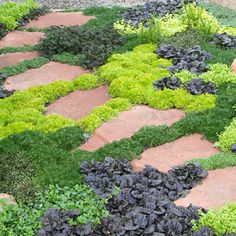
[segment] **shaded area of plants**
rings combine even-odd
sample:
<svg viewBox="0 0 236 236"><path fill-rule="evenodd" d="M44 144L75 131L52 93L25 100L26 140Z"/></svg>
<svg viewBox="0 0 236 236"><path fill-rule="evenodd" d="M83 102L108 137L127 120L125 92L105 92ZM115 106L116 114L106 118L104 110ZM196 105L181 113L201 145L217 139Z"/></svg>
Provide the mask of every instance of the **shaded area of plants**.
<svg viewBox="0 0 236 236"><path fill-rule="evenodd" d="M191 221L199 219L198 208L191 206L187 208L174 206L173 201L182 196L188 190L197 185L199 181L207 176L207 172L201 170L198 166L190 164L182 167L177 167L171 170L167 173L162 173L151 167L146 167L142 172L138 173L134 172L129 161L125 160L115 160L111 158L105 158L104 162L99 163L95 161L91 163L86 162L82 163L82 173L85 173L85 183L91 185L98 195L105 197L113 196L108 200L107 209L111 212L109 216L101 220L101 224L93 229L90 224L83 226L71 226L69 221L79 216L79 213L70 211L64 212L58 209L49 209L45 214L42 220L44 226L43 230L38 231L37 236L43 236L59 234L65 235L67 234L80 235L152 235L155 233L161 233L164 235L190 235L192 226Z"/></svg>
<svg viewBox="0 0 236 236"><path fill-rule="evenodd" d="M105 63L107 58L109 57L114 49L124 44L125 42L125 38L121 36L118 32L111 27L104 28L86 29L79 27L75 26L73 27L52 27L46 34L46 38L42 40L39 49L43 55L50 58L54 54L59 54L65 52L69 52L75 54L75 55L80 54L80 61L81 66L91 69L94 67L97 67Z"/></svg>

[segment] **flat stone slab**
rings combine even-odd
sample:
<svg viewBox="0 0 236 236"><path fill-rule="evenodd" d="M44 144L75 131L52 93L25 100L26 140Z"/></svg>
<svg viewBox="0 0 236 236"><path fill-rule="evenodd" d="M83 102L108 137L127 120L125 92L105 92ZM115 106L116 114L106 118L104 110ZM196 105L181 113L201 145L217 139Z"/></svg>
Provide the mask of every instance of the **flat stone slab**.
<svg viewBox="0 0 236 236"><path fill-rule="evenodd" d="M32 52L20 52L4 54L0 55L0 69L4 68L5 67L17 64L25 60L29 60L35 58L39 56L39 53L36 51Z"/></svg>
<svg viewBox="0 0 236 236"><path fill-rule="evenodd" d="M7 34L7 35L0 40L0 48L9 47L21 47L29 45L35 45L44 37L44 33L40 32L32 32L18 31L14 31Z"/></svg>
<svg viewBox="0 0 236 236"><path fill-rule="evenodd" d="M17 76L12 76L7 78L4 85L6 90L24 90L36 85L43 85L51 83L58 80L71 80L80 75L86 72L82 67L77 66L73 66L56 62L50 62L37 69L31 69L21 74L15 75Z"/></svg>
<svg viewBox="0 0 236 236"><path fill-rule="evenodd" d="M105 144L113 142L113 141L131 137L134 133L140 129L145 126L156 125L171 125L185 116L185 114L183 111L175 109L165 110L167 111L158 110L150 108L147 106L139 105L141 106L134 106L131 110L123 112L117 117L108 122L104 123L101 127L98 128L88 141L88 142L81 146L81 149L91 151L93 151L101 147Z"/></svg>
<svg viewBox="0 0 236 236"><path fill-rule="evenodd" d="M202 184L199 185L192 189L190 193L184 198L178 199L175 203L182 206L187 206L192 203L193 205L202 207L208 209L221 207L228 202L236 202L236 167L230 167L232 168L218 169L220 170L209 171L208 177L204 180Z"/></svg>
<svg viewBox="0 0 236 236"><path fill-rule="evenodd" d="M132 163L133 169L136 171L141 171L146 165L150 165L158 169L159 171L166 172L175 166L184 164L185 161L190 160L194 158L207 158L210 156L219 152L218 148L214 148L212 143L206 140L203 140L200 134L192 134L192 135L180 138L172 142L153 148L147 149L141 156L141 160L133 160Z"/></svg>
<svg viewBox="0 0 236 236"><path fill-rule="evenodd" d="M233 62L231 67L234 73L236 73L236 57Z"/></svg>
<svg viewBox="0 0 236 236"><path fill-rule="evenodd" d="M76 25L80 26L88 22L89 20L95 18L91 16L86 16L81 12L54 12L39 17L37 20L34 20L28 23L25 27L26 28L46 28L52 26L76 26Z"/></svg>
<svg viewBox="0 0 236 236"><path fill-rule="evenodd" d="M102 86L92 90L84 91L76 91L66 96L59 99L54 103L48 106L45 114L59 114L67 118L72 118L70 119L78 120L85 116L90 114L93 108L97 106L103 105L105 103L109 100L108 91L108 87L106 86Z"/></svg>

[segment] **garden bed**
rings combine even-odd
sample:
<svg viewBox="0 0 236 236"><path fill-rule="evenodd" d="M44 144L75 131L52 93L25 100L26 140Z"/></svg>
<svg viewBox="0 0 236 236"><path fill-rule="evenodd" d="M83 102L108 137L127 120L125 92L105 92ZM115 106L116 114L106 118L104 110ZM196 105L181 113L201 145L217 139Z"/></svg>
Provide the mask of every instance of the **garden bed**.
<svg viewBox="0 0 236 236"><path fill-rule="evenodd" d="M236 218L235 178L229 176L236 174L236 74L231 67L236 54L236 39L235 12L218 7L221 14L215 10L217 6L205 4L201 7L194 1L174 1L166 5L159 1L149 2L143 6L130 8L116 7L112 8L90 7L81 12L76 9L68 9L64 12L50 14L31 0L21 4L9 3L0 7L5 16L0 19L4 26L4 36L0 41L1 66L0 73L0 173L0 235L13 236L89 235L93 236L106 235L116 236L127 235L153 236L158 235L200 236L209 235L234 235ZM9 39L11 34L28 35L27 42L21 37ZM71 14L70 22L64 21L66 14ZM41 34L41 39L35 40L35 34Z"/></svg>

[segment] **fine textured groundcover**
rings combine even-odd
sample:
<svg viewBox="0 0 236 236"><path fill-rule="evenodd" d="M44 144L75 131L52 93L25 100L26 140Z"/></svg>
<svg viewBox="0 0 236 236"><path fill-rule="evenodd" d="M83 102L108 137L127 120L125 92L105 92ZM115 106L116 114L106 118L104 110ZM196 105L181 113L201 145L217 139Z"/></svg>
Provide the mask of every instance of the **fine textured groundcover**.
<svg viewBox="0 0 236 236"><path fill-rule="evenodd" d="M110 8L94 7L84 10L84 14L96 16L82 27L52 27L44 30L46 36L38 45L19 48L0 48L0 53L22 52L36 50L41 51L41 57L23 62L0 70L1 84L7 77L22 73L29 69L40 67L51 60L91 69L90 74L84 74L70 81L57 81L51 84L38 86L22 91L6 91L2 85L0 89L0 130L0 193L8 193L16 198L18 206L5 206L5 200L0 202L4 207L4 211L0 213L0 236L60 236L79 235L100 236L104 235L117 236L127 235L154 236L227 236L236 234L235 220L236 212L235 203L229 203L221 209L211 210L191 205L187 207L176 206L174 201L187 195L189 191L207 178L207 171L236 166L236 77L230 68L236 51L234 15L231 11L222 8L222 18L217 8L207 5L209 12L192 1L148 1L144 6L126 9L119 7ZM164 110L172 108L181 109L186 113L184 118L171 125L143 127L130 137L109 143L92 152L81 150L80 146L85 143L97 128L122 112L130 109L138 103L156 109ZM145 150L165 144L194 133L198 133L222 149L221 153L205 158L198 157L189 161L185 165L175 167L165 173L147 165L141 172L133 172L130 160L138 159ZM45 115L46 107L61 97L78 90L91 90L102 85L108 86L111 99L101 106L94 108L90 114L77 121L58 115ZM11 22L7 16L0 26L0 37L5 35L6 31L24 24L31 19L46 13L49 9L36 7L32 1L28 0L26 5L21 5L27 13L9 10L14 17ZM8 2L17 9L20 5ZM68 9L65 11L77 11L80 9Z"/></svg>

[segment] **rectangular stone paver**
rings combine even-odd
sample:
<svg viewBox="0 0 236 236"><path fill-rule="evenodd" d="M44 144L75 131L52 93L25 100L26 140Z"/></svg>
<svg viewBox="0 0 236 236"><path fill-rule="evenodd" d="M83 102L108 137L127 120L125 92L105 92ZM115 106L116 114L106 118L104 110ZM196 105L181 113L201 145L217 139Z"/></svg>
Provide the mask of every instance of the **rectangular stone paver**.
<svg viewBox="0 0 236 236"><path fill-rule="evenodd" d="M18 31L14 31L7 34L7 35L0 40L0 48L9 47L21 47L31 45L35 45L44 37L44 33L40 32L32 32Z"/></svg>
<svg viewBox="0 0 236 236"><path fill-rule="evenodd" d="M48 64L44 65L40 68L35 69L31 69L21 74L7 78L4 85L6 90L24 90L36 85L43 85L51 83L58 80L71 80L80 75L86 72L84 69L78 66L73 66L56 62L49 62Z"/></svg>
<svg viewBox="0 0 236 236"><path fill-rule="evenodd" d="M41 16L36 20L34 20L28 23L25 27L26 28L32 28L30 27L37 28L46 28L52 26L76 26L76 25L80 26L86 23L91 19L95 17L89 16L84 16L82 12L53 12L55 13L50 13L43 16Z"/></svg>
<svg viewBox="0 0 236 236"><path fill-rule="evenodd" d="M0 69L4 68L5 67L17 64L25 60L29 60L35 58L39 56L39 53L36 51L32 52L20 52L4 54L0 55Z"/></svg>

